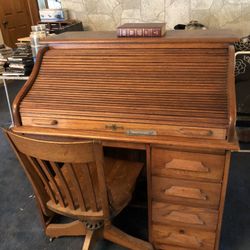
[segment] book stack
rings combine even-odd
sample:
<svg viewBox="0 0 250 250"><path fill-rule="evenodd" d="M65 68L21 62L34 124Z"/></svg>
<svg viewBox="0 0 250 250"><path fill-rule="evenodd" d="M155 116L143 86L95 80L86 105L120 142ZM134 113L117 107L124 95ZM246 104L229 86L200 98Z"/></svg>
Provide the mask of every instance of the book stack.
<svg viewBox="0 0 250 250"><path fill-rule="evenodd" d="M7 58L12 55L12 49L7 47L3 44L0 44L0 74L2 74L3 73L7 62Z"/></svg>
<svg viewBox="0 0 250 250"><path fill-rule="evenodd" d="M125 23L117 28L117 36L120 37L159 37L164 36L165 32L165 23Z"/></svg>
<svg viewBox="0 0 250 250"><path fill-rule="evenodd" d="M3 75L8 76L28 76L31 72L34 64L30 45L25 43L17 43L17 48L14 52L14 54L10 57L8 57L8 61L9 65L3 73Z"/></svg>

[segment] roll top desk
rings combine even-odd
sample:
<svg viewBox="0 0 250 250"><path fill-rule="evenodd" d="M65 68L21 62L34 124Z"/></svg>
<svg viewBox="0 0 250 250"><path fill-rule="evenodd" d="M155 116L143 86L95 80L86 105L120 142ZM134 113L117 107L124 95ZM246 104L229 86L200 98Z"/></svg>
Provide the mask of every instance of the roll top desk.
<svg viewBox="0 0 250 250"><path fill-rule="evenodd" d="M16 132L34 135L97 139L102 141L104 146L139 149L146 151L149 234L149 239L156 249L186 250L191 249L218 249L223 211L230 161L231 151L238 149L235 133L234 49L231 44L238 38L230 33L220 31L169 31L164 38L116 38L114 32L79 32L67 33L50 38L43 43L48 45L40 51L32 74L14 101L13 108L15 124L12 129Z"/></svg>

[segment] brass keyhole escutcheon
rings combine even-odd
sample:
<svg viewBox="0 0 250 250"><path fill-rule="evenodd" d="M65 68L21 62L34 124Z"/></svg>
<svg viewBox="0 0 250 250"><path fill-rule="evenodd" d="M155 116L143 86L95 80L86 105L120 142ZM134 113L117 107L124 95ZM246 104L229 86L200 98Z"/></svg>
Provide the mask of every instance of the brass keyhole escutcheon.
<svg viewBox="0 0 250 250"><path fill-rule="evenodd" d="M107 129L111 129L112 131L116 131L118 129L123 129L123 127L121 126L119 126L115 124L110 124L112 125L105 125L106 130Z"/></svg>

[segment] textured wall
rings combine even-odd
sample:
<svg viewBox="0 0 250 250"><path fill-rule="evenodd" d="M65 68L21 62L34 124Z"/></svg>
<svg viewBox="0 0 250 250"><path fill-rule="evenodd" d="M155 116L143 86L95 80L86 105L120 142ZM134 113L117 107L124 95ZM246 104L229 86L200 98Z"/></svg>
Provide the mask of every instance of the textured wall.
<svg viewBox="0 0 250 250"><path fill-rule="evenodd" d="M70 17L82 21L84 26L91 30L115 30L117 26L126 22L166 22L169 29L172 29L175 24L182 23L186 23L192 20L197 20L211 28L224 28L233 30L242 35L246 35L250 34L250 28L249 24L250 20L250 0L62 0L63 7L69 9Z"/></svg>

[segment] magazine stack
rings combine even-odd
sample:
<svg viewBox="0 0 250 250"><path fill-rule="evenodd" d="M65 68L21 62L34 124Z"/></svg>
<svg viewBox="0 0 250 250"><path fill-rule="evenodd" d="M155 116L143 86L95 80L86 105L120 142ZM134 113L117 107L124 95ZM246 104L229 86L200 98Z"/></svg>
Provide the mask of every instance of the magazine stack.
<svg viewBox="0 0 250 250"><path fill-rule="evenodd" d="M3 74L3 75L8 76L26 76L30 75L31 72L34 64L30 45L25 43L17 43L17 48L14 52L14 54L10 57L8 57L8 61L9 65L8 66Z"/></svg>
<svg viewBox="0 0 250 250"><path fill-rule="evenodd" d="M0 75L3 74L4 71L6 66L7 66L7 58L11 56L12 54L12 49L7 47L3 44L0 44Z"/></svg>

